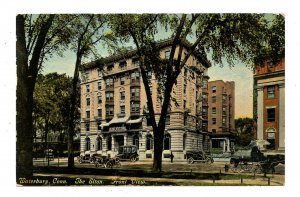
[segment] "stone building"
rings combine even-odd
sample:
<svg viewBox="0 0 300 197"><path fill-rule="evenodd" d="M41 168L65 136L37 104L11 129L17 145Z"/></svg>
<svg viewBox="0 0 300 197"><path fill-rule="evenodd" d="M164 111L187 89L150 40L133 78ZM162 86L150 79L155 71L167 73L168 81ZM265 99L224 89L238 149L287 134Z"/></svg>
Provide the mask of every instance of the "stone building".
<svg viewBox="0 0 300 197"><path fill-rule="evenodd" d="M261 144L263 149L278 151L285 150L285 63L283 58L278 64L274 65L267 63L261 66L257 66L255 70L254 79L254 117L256 120L256 137L258 141L266 141L270 144Z"/></svg>
<svg viewBox="0 0 300 197"><path fill-rule="evenodd" d="M140 160L153 159L153 133L148 118L147 102L146 95L135 50L123 54L113 55L100 60L93 61L85 65L82 73L81 92L81 154L91 153L96 153L113 156L117 153L119 147L123 145L137 145ZM202 90L207 90L207 70L210 64L207 60L205 66L199 63L200 58L200 53L196 52L191 55L177 80L177 84L173 86L171 106L167 116L164 143L163 160L169 160L171 150L174 156L174 160L184 160L186 150L202 150L207 147L208 138L205 134L207 128L206 119L202 115L202 95L207 93ZM160 99L157 93L158 85L153 73L149 72L148 75L151 86L152 97L155 113L158 121L161 105ZM159 43L161 59L170 56L171 43L170 39ZM99 70L97 65L100 61L105 64L104 71ZM185 47L183 53L185 53L187 48L191 46L188 42L184 42Z"/></svg>
<svg viewBox="0 0 300 197"><path fill-rule="evenodd" d="M235 122L234 118L235 110L235 83L232 81L225 82L221 80L217 80L215 81L210 81L208 84L208 106L209 104L208 113L208 130L211 140L212 149L220 149L224 152L229 152L234 149L234 136Z"/></svg>

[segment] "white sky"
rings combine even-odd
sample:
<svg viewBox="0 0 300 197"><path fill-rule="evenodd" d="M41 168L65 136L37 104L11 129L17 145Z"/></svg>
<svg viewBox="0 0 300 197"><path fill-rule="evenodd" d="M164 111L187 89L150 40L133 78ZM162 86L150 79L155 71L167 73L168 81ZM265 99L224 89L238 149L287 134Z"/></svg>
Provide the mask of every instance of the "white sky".
<svg viewBox="0 0 300 197"><path fill-rule="evenodd" d="M201 195L218 196L268 196L276 197L278 196L295 195L299 190L299 172L300 161L298 149L299 140L300 138L298 128L300 106L299 103L300 98L299 89L299 77L300 25L299 1L295 0L284 1L282 0L250 0L252 1L222 0L187 0L183 1L177 0L139 0L121 1L111 0L107 1L95 0L86 0L82 1L68 0L59 1L51 0L36 1L36 0L11 0L2 2L0 15L1 27L1 37L0 43L2 72L0 72L1 108L0 112L1 122L1 136L0 140L1 152L1 169L2 171L0 181L1 188L0 192L1 196L42 196L67 195L85 196L90 195L111 195L132 196L137 193L143 196L156 196L161 194L171 196ZM145 187L80 187L55 187L50 188L40 187L29 187L31 188L16 187L15 176L15 145L16 135L15 128L16 106L15 102L16 94L15 37L15 17L17 13L87 13L118 13L123 12L140 13L149 12L153 13L157 12L164 13L201 12L207 13L216 12L265 13L284 13L286 17L286 91L286 159L286 174L285 178L286 184L282 187ZM245 75L235 76L242 81L241 88L245 87L249 87L248 83L243 79L248 77L252 78L251 73L246 71ZM223 71L222 73L215 72L215 76L231 76ZM74 61L69 60L65 60L63 64L72 65ZM243 97L239 97L244 101Z"/></svg>

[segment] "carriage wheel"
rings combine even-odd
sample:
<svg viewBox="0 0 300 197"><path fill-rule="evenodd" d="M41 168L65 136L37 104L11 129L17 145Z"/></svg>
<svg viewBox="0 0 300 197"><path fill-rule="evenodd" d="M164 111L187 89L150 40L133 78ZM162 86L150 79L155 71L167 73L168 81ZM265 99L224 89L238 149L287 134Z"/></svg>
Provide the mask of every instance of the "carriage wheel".
<svg viewBox="0 0 300 197"><path fill-rule="evenodd" d="M188 157L188 163L191 164L195 161L194 160L191 156L189 159Z"/></svg>
<svg viewBox="0 0 300 197"><path fill-rule="evenodd" d="M112 161L109 161L105 164L105 168L112 168L113 166L111 162Z"/></svg>
<svg viewBox="0 0 300 197"><path fill-rule="evenodd" d="M115 166L118 168L122 167L121 166L121 162L116 160Z"/></svg>

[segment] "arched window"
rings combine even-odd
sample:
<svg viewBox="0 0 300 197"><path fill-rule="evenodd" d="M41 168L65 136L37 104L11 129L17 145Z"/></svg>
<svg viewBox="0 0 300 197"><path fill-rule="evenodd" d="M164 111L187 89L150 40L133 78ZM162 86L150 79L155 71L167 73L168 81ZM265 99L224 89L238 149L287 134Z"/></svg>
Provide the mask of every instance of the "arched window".
<svg viewBox="0 0 300 197"><path fill-rule="evenodd" d="M96 142L96 149L98 150L102 150L102 138L101 137L97 137Z"/></svg>
<svg viewBox="0 0 300 197"><path fill-rule="evenodd" d="M107 139L107 150L111 150L112 148L112 139L113 138L109 137Z"/></svg>
<svg viewBox="0 0 300 197"><path fill-rule="evenodd" d="M139 149L139 136L138 135L134 135L133 138L133 145L137 146L137 149Z"/></svg>
<svg viewBox="0 0 300 197"><path fill-rule="evenodd" d="M151 134L148 134L146 137L146 150L150 150L153 149L153 138Z"/></svg>
<svg viewBox="0 0 300 197"><path fill-rule="evenodd" d="M90 138L88 137L87 136L85 140L86 144L86 151L89 151L90 149Z"/></svg>
<svg viewBox="0 0 300 197"><path fill-rule="evenodd" d="M276 131L274 128L269 128L266 130L267 134L267 141L271 144L268 144L266 148L269 149L274 150L275 148Z"/></svg>
<svg viewBox="0 0 300 197"><path fill-rule="evenodd" d="M184 134L183 137L183 150L187 149L186 148L186 134Z"/></svg>
<svg viewBox="0 0 300 197"><path fill-rule="evenodd" d="M164 139L164 150L170 150L171 148L171 138L170 134L165 134Z"/></svg>

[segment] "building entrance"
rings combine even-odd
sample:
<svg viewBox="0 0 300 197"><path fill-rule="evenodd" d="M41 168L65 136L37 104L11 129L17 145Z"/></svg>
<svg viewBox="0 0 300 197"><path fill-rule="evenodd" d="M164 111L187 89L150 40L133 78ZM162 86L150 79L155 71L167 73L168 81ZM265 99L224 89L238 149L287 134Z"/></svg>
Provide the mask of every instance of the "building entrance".
<svg viewBox="0 0 300 197"><path fill-rule="evenodd" d="M115 151L118 151L120 146L123 146L124 144L124 136L122 135L118 136L114 136L115 144Z"/></svg>

